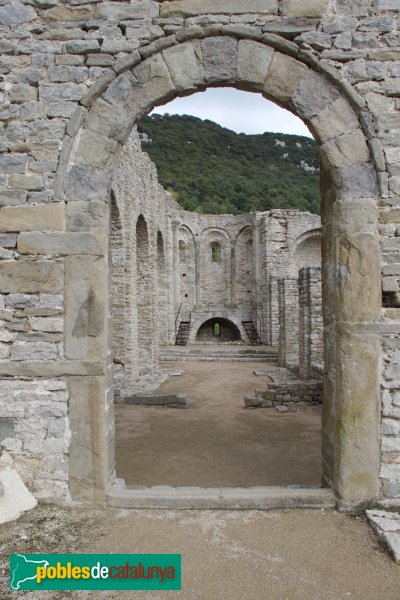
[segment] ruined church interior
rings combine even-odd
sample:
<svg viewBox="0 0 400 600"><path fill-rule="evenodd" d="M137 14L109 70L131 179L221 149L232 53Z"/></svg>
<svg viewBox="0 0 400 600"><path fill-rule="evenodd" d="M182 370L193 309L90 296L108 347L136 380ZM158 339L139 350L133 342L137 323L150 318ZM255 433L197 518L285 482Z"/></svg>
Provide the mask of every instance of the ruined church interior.
<svg viewBox="0 0 400 600"><path fill-rule="evenodd" d="M321 277L321 223L318 215L289 208L235 215L201 214L184 210L158 182L156 167L141 147L141 136L135 128L124 148L112 183L111 238L114 394L116 422L116 472L128 487L167 485L180 487L323 486L321 463L321 422L323 363L323 339Z"/></svg>

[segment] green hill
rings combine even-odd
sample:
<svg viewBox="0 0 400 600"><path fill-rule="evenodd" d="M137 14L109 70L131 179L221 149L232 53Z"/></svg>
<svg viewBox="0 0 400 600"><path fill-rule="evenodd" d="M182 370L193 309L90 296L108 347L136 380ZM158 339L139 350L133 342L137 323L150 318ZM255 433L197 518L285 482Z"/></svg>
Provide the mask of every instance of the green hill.
<svg viewBox="0 0 400 600"><path fill-rule="evenodd" d="M254 211L262 211L274 208L294 208L319 214L320 199L319 188L319 155L317 146L313 139L301 136L272 133L257 135L238 134L210 121L189 116L167 115L145 116L138 124L138 129L142 136L142 146L156 165L161 185L173 193L177 201L186 209L203 213L221 214L226 213L236 214Z"/></svg>

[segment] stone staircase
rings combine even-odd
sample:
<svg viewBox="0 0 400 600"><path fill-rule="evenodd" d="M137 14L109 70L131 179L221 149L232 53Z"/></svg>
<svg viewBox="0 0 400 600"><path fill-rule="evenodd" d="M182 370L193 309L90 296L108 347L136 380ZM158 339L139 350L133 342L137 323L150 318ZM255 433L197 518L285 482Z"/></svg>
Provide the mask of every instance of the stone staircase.
<svg viewBox="0 0 400 600"><path fill-rule="evenodd" d="M242 324L245 330L249 340L250 345L261 345L261 341L258 334L257 330L253 322L254 321L242 321Z"/></svg>
<svg viewBox="0 0 400 600"><path fill-rule="evenodd" d="M278 351L274 348L265 346L259 349L251 349L231 348L217 347L214 345L210 345L210 348L203 348L196 349L193 345L189 348L177 348L176 346L164 347L160 349L160 361L198 361L221 362L241 362L278 363Z"/></svg>
<svg viewBox="0 0 400 600"><path fill-rule="evenodd" d="M186 346L187 344L190 330L191 322L189 321L181 321L179 327L178 332L176 336L175 344L179 346Z"/></svg>

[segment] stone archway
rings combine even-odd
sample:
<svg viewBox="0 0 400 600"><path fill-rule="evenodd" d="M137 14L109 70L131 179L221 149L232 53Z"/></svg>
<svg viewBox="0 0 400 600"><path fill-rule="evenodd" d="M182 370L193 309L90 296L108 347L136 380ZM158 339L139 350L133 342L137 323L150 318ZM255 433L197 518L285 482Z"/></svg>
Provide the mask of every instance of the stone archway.
<svg viewBox="0 0 400 600"><path fill-rule="evenodd" d="M231 321L227 319L216 317L218 318L213 318L206 321L198 328L196 335L196 341L200 343L223 343L239 341L241 340L241 335L237 326Z"/></svg>
<svg viewBox="0 0 400 600"><path fill-rule="evenodd" d="M217 36L215 30L187 32L177 40L175 36L164 38L141 54L136 52L118 62L115 73L109 72L94 85L72 117L68 130L73 139L67 140L69 159L59 168L58 179L63 181L66 202L82 197L109 202L109 188L112 171L120 149L137 118L178 95L192 93L210 86L232 86L259 93L296 113L311 129L320 147L322 162L321 190L322 204L323 287L325 330L325 410L323 420L324 481L345 501L363 502L376 498L378 491L379 442L379 377L380 343L373 325L380 320L381 307L379 245L377 230L377 190L375 172L368 145L373 142L373 133L369 131L363 102L332 67L326 68L304 52L300 57L291 44L270 36L252 35L222 28ZM85 375L88 383L94 378L98 387L98 408L101 418L89 423L92 437L97 440L97 452L88 443L83 444L90 467L89 478L73 472L75 497L89 496L104 498L113 469L112 430L112 404L109 400L110 376L107 310L103 312L95 334L80 359L92 365L92 373ZM97 239L97 258L104 266L97 274L107 288L106 226ZM73 302L66 312L67 327L78 319ZM81 433L72 436L72 444L79 448Z"/></svg>
<svg viewBox="0 0 400 600"><path fill-rule="evenodd" d="M293 276L297 276L299 269L306 266L317 267L321 267L321 232L320 228L315 230L311 230L301 236L295 240L294 253Z"/></svg>

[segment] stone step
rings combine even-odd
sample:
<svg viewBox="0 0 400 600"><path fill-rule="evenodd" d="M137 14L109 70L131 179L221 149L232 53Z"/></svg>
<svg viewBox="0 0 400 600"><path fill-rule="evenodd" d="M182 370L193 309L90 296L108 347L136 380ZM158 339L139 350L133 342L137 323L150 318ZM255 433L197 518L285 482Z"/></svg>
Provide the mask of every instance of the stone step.
<svg viewBox="0 0 400 600"><path fill-rule="evenodd" d="M263 352L243 353L225 352L223 351L219 352L215 351L207 352L189 352L182 349L177 349L174 351L162 351L161 349L161 354L177 355L184 356L216 356L246 357L255 357L278 356L278 354L274 352Z"/></svg>
<svg viewBox="0 0 400 600"><path fill-rule="evenodd" d="M148 488L138 488L116 489L111 490L108 496L108 505L117 508L132 509L151 508L185 510L186 509L199 509L260 510L314 508L334 508L336 504L335 496L331 489L323 488L283 487L275 487L225 488L174 487L166 486L156 486Z"/></svg>
<svg viewBox="0 0 400 600"><path fill-rule="evenodd" d="M273 356L261 357L257 356L249 357L227 356L207 356L201 355L197 356L185 355L178 355L176 354L166 355L160 354L160 361L198 361L221 362L254 362L258 363L273 362L273 363L278 362L278 358Z"/></svg>

